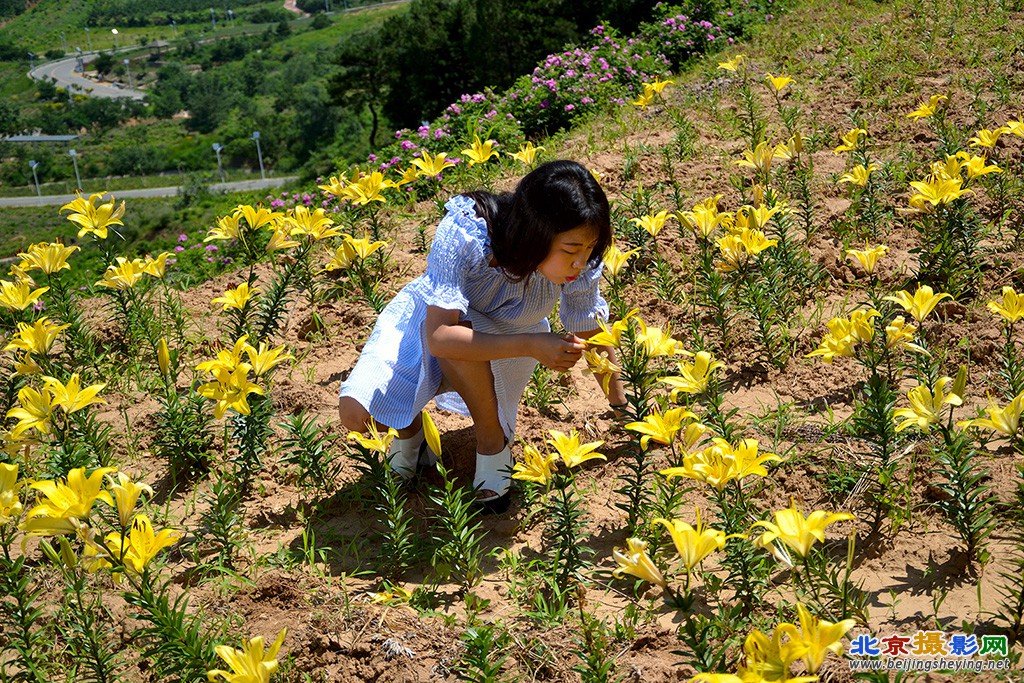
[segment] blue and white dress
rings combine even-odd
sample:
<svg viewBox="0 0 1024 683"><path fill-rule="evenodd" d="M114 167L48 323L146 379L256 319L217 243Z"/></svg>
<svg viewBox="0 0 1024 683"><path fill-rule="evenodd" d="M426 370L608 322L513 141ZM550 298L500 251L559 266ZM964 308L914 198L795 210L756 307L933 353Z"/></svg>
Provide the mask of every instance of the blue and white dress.
<svg viewBox="0 0 1024 683"><path fill-rule="evenodd" d="M598 329L597 321L607 319L608 307L599 292L602 264L584 270L574 282L557 286L538 273L519 283L510 282L499 268L489 265L493 257L486 222L476 214L474 200L459 194L446 203L447 213L437 228L427 262L427 272L406 285L382 311L354 369L341 386L339 395L352 397L363 406L378 423L402 429L408 425L434 397L439 408L470 415L460 396L451 390L439 394L443 375L437 359L430 354L424 332L427 306L460 311L460 321L469 321L475 331L491 334L550 332L548 318L560 296L560 318L565 329L574 333ZM500 420L509 439L514 435L519 402L537 362L530 356L491 360Z"/></svg>

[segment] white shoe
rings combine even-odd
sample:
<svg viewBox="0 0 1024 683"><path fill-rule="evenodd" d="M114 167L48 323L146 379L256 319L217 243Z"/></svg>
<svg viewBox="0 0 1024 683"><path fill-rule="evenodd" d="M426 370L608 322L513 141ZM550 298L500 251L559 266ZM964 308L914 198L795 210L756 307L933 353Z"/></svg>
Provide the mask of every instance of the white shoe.
<svg viewBox="0 0 1024 683"><path fill-rule="evenodd" d="M483 506L487 512L501 513L508 509L510 498L511 479L513 460L510 444L506 444L500 452L492 455L476 454L476 468L474 476L474 489L478 492L488 491L492 493L484 497L478 497L477 502Z"/></svg>

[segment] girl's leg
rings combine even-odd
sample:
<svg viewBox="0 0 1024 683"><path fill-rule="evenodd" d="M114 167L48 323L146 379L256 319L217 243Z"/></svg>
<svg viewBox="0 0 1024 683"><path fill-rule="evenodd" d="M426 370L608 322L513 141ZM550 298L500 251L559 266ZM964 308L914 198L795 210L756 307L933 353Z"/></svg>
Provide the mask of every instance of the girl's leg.
<svg viewBox="0 0 1024 683"><path fill-rule="evenodd" d="M489 361L469 361L438 358L443 375L452 388L460 395L470 412L474 425L478 453L485 455L496 454L506 446L506 438L500 422L493 375Z"/></svg>

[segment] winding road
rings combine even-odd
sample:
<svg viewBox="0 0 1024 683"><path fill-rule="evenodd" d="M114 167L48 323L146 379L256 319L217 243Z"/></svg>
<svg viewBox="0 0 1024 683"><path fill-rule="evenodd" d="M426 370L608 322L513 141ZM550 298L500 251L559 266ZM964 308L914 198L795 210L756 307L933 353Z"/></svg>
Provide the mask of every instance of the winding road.
<svg viewBox="0 0 1024 683"><path fill-rule="evenodd" d="M298 176L283 176L262 180L249 180L210 184L210 192L236 192L258 190L281 186L298 180ZM0 207L12 207L66 204L74 200L76 195L45 195L41 197L33 196L9 197L0 197ZM118 198L161 197L177 196L180 187L169 187L134 189L130 189L108 192Z"/></svg>
<svg viewBox="0 0 1024 683"><path fill-rule="evenodd" d="M85 77L75 71L78 57L71 57L39 65L29 71L29 77L35 80L54 79L60 87L69 88L74 92L96 97L112 99L125 97L137 100L144 99L146 95L144 91L130 88L124 84L113 82L100 82ZM97 53L82 53L82 58L85 63L92 61Z"/></svg>

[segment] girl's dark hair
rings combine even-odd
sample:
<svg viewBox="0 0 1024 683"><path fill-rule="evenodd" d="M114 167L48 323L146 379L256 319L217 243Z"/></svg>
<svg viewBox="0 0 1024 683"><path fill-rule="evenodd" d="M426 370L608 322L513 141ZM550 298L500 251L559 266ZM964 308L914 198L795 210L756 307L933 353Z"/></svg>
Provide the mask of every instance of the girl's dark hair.
<svg viewBox="0 0 1024 683"><path fill-rule="evenodd" d="M512 193L497 195L481 191L464 193L475 202L477 214L487 222L495 260L510 280L518 282L529 278L548 255L556 235L581 226L591 226L597 234L597 242L588 259L590 265L596 265L613 240L608 199L592 174L579 163L567 160L557 160L542 164L523 178Z"/></svg>

